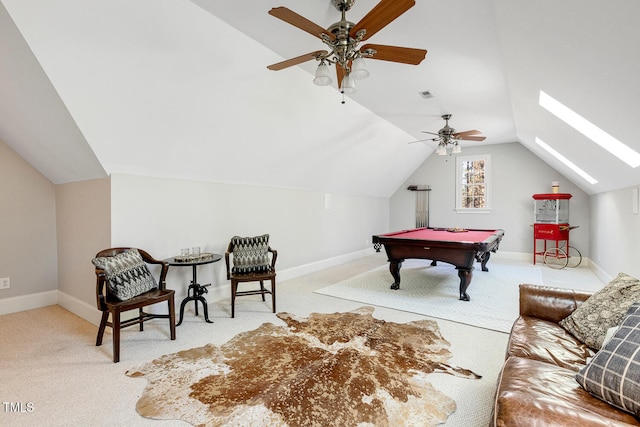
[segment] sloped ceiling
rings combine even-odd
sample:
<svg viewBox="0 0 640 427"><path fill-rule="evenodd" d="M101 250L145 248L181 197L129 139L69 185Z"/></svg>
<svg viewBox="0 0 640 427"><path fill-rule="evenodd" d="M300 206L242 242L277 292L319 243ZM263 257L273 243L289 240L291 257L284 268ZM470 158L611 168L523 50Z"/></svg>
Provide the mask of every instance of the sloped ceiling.
<svg viewBox="0 0 640 427"><path fill-rule="evenodd" d="M612 6L595 0L558 2L509 0L419 0L414 7L369 40L374 43L423 48L429 52L419 67L369 60L370 78L359 83L358 92L343 100L336 88L313 86L314 61L277 72L267 70L265 66L324 47L317 39L267 14L270 7L285 6L326 28L340 17L328 0L263 2L210 0L0 0L0 138L55 183L90 179L115 172L306 189L387 197L433 152L432 142L407 144L442 126L441 114L454 114L450 124L458 130L479 129L488 137L484 145L519 141L590 194L640 184L640 172L621 162L538 106L538 92L543 90L640 152L639 85L634 81L640 73L639 32L633 21L640 13L638 1L621 1ZM589 185L534 144L536 135L598 179L597 185ZM346 17L356 23L378 0L358 0ZM418 92L431 91L435 98L423 99Z"/></svg>

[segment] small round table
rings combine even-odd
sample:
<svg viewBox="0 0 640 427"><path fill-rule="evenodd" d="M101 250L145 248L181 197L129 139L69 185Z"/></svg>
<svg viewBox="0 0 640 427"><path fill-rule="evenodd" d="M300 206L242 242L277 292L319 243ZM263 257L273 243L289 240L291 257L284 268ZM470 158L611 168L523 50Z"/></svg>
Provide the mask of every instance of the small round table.
<svg viewBox="0 0 640 427"><path fill-rule="evenodd" d="M198 307L197 302L200 301L203 305L204 320L208 323L214 323L208 319L208 313L207 302L203 295L209 291L205 288L211 285L200 285L197 281L197 266L211 263L219 261L223 256L219 254L210 254L193 259L182 259L179 257L172 257L164 260L171 266L192 266L192 280L188 288L187 295L183 300L180 307L180 313L179 320L176 326L178 326L182 323L183 319L185 305L190 301L195 301L195 313L198 317Z"/></svg>

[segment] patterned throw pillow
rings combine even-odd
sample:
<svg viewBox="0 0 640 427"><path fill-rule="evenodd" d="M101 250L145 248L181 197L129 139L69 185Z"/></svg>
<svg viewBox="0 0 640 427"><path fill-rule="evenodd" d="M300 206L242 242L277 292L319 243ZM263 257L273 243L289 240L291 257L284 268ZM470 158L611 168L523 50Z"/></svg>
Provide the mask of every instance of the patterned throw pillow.
<svg viewBox="0 0 640 427"><path fill-rule="evenodd" d="M617 277L610 282L603 288L592 295L571 314L559 322L562 327L587 345L595 349L600 349L608 329L620 324L628 308L635 302L640 300L640 280L620 272Z"/></svg>
<svg viewBox="0 0 640 427"><path fill-rule="evenodd" d="M269 241L269 234L253 237L244 237L234 236L231 240L233 247L233 264L232 273L238 274L257 273L262 273L271 271L271 267L268 253Z"/></svg>
<svg viewBox="0 0 640 427"><path fill-rule="evenodd" d="M634 303L627 313L620 327L609 342L594 356L593 360L576 375L576 379L583 388L596 397L614 406L640 416L640 303Z"/></svg>
<svg viewBox="0 0 640 427"><path fill-rule="evenodd" d="M104 271L106 276L111 293L121 300L127 300L157 287L156 280L151 274L148 268L137 249L130 249L111 257L99 257L92 260L93 264Z"/></svg>

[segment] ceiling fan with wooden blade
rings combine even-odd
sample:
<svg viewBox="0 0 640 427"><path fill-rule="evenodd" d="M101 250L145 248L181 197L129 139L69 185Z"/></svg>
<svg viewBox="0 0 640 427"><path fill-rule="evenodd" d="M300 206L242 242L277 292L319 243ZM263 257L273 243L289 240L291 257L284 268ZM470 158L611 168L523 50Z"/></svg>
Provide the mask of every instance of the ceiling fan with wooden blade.
<svg viewBox="0 0 640 427"><path fill-rule="evenodd" d="M302 55L298 57L289 59L272 65L268 66L268 69L276 71L308 61L322 56L328 53L325 49L317 51Z"/></svg>
<svg viewBox="0 0 640 427"><path fill-rule="evenodd" d="M274 7L267 13L278 18L316 37L321 38L321 33L332 39L335 39L335 35L309 20L285 7Z"/></svg>
<svg viewBox="0 0 640 427"><path fill-rule="evenodd" d="M445 126L436 133L427 131L421 131L424 133L435 135L435 137L416 141L411 141L410 143L429 141L433 141L438 142L438 146L436 150L436 154L446 154L446 148L448 144L453 145L453 152L458 154L461 150L458 141L463 140L480 142L485 140L486 136L480 136L481 132L477 130L471 130L459 132L456 132L454 128L450 127L448 122L451 117L451 114L446 114L441 116L445 121Z"/></svg>
<svg viewBox="0 0 640 427"><path fill-rule="evenodd" d="M368 58L407 64L417 65L425 58L427 50L421 49L375 44L368 44L358 47L361 42L371 37L415 5L415 0L382 0L356 24L346 20L346 12L355 4L355 0L330 0L333 5L341 14L341 20L325 29L293 11L285 7L277 7L270 9L269 14L286 22L320 39L328 46L330 50L319 50L271 65L266 68L276 71L314 59L320 63L313 83L320 85L327 85L331 83L327 65L335 63L338 83L338 87L347 93L347 87L355 89L353 79L366 78L369 74L364 65L362 59Z"/></svg>
<svg viewBox="0 0 640 427"><path fill-rule="evenodd" d="M445 119L445 126L436 133L428 132L423 130L423 133L428 133L436 135L443 139L470 140L479 141L483 141L487 138L483 136L473 136L482 133L477 130L472 130L460 132L456 132L454 128L450 127L448 122L452 115L450 114L445 114L441 116L444 121Z"/></svg>
<svg viewBox="0 0 640 427"><path fill-rule="evenodd" d="M361 40L367 40L416 4L414 0L382 0L364 17L350 31L351 37L355 38L360 30L365 30L366 32ZM356 1L344 2L333 0L334 5L339 9L337 3L352 3L347 7L350 8Z"/></svg>

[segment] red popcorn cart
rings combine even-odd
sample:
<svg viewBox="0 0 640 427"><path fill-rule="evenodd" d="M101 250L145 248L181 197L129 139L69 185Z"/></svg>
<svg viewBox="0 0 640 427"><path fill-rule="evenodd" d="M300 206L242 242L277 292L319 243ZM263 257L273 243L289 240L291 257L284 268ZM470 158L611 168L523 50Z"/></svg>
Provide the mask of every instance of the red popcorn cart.
<svg viewBox="0 0 640 427"><path fill-rule="evenodd" d="M533 194L534 204L534 219L533 228L534 232L533 263L536 264L537 256L542 256L545 264L553 268L576 267L581 263L582 258L580 252L569 244L569 235L571 230L578 227L569 225L569 201L573 195L566 193Z"/></svg>

